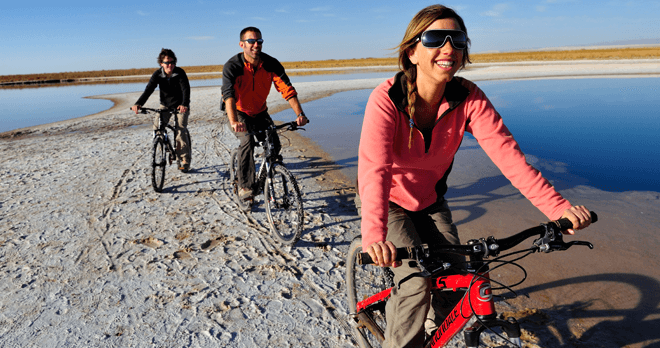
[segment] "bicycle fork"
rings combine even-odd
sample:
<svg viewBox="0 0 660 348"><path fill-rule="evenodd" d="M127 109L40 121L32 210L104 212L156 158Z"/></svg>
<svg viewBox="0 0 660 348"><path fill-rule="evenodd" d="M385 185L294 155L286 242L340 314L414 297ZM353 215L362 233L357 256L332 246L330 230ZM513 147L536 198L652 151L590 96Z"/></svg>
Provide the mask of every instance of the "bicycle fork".
<svg viewBox="0 0 660 348"><path fill-rule="evenodd" d="M493 328L494 327L500 327L507 334L509 342L517 347L522 347L520 336L521 333L519 324L516 319L511 317L506 320L495 318L484 318L465 329L464 334L466 347L471 348L475 348L479 346L479 337L484 330Z"/></svg>
<svg viewBox="0 0 660 348"><path fill-rule="evenodd" d="M170 143L166 129L166 127L163 127L162 116L160 116L158 124L158 130L154 130L154 138L161 137L162 141L163 141L165 150L168 154L168 164L171 166L175 158L175 155Z"/></svg>

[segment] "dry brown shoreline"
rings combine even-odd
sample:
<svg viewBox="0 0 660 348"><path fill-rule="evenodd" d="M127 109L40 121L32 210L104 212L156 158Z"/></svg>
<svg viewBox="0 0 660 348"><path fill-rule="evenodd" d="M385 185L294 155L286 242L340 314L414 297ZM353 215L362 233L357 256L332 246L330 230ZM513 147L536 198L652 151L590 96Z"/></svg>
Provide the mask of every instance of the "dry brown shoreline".
<svg viewBox="0 0 660 348"><path fill-rule="evenodd" d="M548 49L514 52L472 53L471 58L473 63L491 63L512 62L545 61L606 60L631 59L651 59L660 58L660 46L624 47L599 47L595 46L576 49ZM137 69L126 69L91 71L12 75L0 76L0 87L8 87L15 86L22 87L41 84L98 83L120 80L124 82L131 81L146 81L153 72L154 68L139 68ZM397 58L364 58L356 59L311 61L281 62L287 70L300 69L304 70L317 69L323 70L337 69L334 73L344 68L355 68L380 66L388 68L397 65ZM222 65L211 65L207 66L182 66L193 79L216 78L222 71Z"/></svg>

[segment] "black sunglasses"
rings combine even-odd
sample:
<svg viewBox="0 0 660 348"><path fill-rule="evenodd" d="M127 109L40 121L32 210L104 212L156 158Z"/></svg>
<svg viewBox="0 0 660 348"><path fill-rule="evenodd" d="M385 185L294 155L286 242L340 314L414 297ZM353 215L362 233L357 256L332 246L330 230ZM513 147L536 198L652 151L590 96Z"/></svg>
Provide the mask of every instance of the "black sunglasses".
<svg viewBox="0 0 660 348"><path fill-rule="evenodd" d="M162 64L167 65L174 65L175 63L175 61L163 61Z"/></svg>
<svg viewBox="0 0 660 348"><path fill-rule="evenodd" d="M256 43L263 44L263 42L264 40L260 38L261 39L249 39L243 40L241 41L247 42L252 45Z"/></svg>
<svg viewBox="0 0 660 348"><path fill-rule="evenodd" d="M416 40L421 42L423 46L429 48L439 48L444 46L449 39L451 46L455 49L462 50L467 48L467 37L466 33L460 30L451 30L436 29L424 31L418 39Z"/></svg>

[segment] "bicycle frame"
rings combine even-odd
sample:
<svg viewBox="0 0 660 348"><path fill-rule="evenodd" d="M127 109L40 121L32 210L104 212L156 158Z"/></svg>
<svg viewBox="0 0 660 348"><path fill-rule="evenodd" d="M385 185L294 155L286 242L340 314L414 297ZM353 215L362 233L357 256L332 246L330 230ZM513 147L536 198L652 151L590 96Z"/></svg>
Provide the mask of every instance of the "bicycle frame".
<svg viewBox="0 0 660 348"><path fill-rule="evenodd" d="M271 132L276 131L272 125L265 131L265 140L258 143L264 148L264 155L259 167L256 177L257 181L257 186L263 190L266 182L266 177L272 179L271 165L275 160L272 154L272 149L273 145L272 143Z"/></svg>
<svg viewBox="0 0 660 348"><path fill-rule="evenodd" d="M154 112L159 114L158 123L158 129L154 131L153 137L155 138L159 136L163 137L167 150L169 153L169 163L171 166L175 152L171 142L168 135L167 128L171 129L174 133L174 127L167 123L163 124L162 113L166 111L171 113L175 116L173 121L177 123L176 118L177 110L167 110L147 108L141 108L141 113L147 113L147 111Z"/></svg>
<svg viewBox="0 0 660 348"><path fill-rule="evenodd" d="M531 228L505 238L499 239L492 237L470 240L464 245L435 245L431 246L424 244L418 246L397 248L397 260L415 259L421 271L407 276L398 282L397 287L412 277L421 277L431 279L431 290L465 292L462 298L451 310L443 322L433 334L425 347L439 348L443 346L468 324L472 317L476 317L474 324L464 330L466 347L478 347L480 334L485 330L495 327L501 327L509 338L496 334L510 343L521 347L520 326L514 318L502 319L497 318L489 273L489 264L504 257L522 252L527 253L517 260L537 252L547 253L559 250L566 250L575 245L586 246L593 250L593 245L586 241L578 241L564 242L562 232L573 227L569 220L564 218ZM348 296L357 313L349 314L355 322L356 332L363 335L363 328L367 328L382 345L384 338L383 328L377 324L372 313L384 311L385 302L389 299L392 288L384 290L361 301L355 298L355 276L351 266L347 272L349 288ZM347 265L365 265L373 263L370 254L361 252L361 247L353 245L356 241L361 242L357 237L351 244ZM442 274L451 268L451 264L442 262L442 256L447 253L467 256L466 267L457 274ZM531 248L510 253L500 257L500 252L509 250L531 237L536 237ZM597 222L598 216L591 211L591 222ZM491 256L496 257L491 261L484 261Z"/></svg>
<svg viewBox="0 0 660 348"><path fill-rule="evenodd" d="M433 279L432 290L449 291L461 291L461 289L469 289L460 302L456 305L435 333L427 346L437 348L442 347L461 331L474 315L489 326L504 326L508 334L518 326L515 322L501 320L496 318L497 314L495 309L489 276L487 272L475 274L441 276ZM373 335L384 340L383 333L375 329L375 325L370 325L371 319L363 310L369 307L381 305L383 301L387 300L390 296L392 288L389 288L362 301L358 302L356 316L365 327L371 331ZM476 340L484 327L478 322L466 331L466 335L471 334L476 334ZM510 335L509 339L515 342L516 338Z"/></svg>

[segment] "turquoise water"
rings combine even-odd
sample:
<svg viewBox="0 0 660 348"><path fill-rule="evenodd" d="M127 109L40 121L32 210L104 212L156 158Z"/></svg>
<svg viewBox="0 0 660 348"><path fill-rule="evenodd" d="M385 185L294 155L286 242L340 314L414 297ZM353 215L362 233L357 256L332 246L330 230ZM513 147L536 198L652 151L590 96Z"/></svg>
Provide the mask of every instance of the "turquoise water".
<svg viewBox="0 0 660 348"><path fill-rule="evenodd" d="M548 179L571 177L573 182L577 182L613 192L636 190L660 192L660 119L658 86L660 82L659 78L637 78L633 79L588 79L482 82L478 83L492 102L532 163L540 168ZM312 120L305 135L313 139L331 155L349 177L355 178L357 169L357 149L364 110L370 91L364 90L339 93L327 98L306 103L304 109ZM293 112L285 111L273 117L284 121L294 118Z"/></svg>

